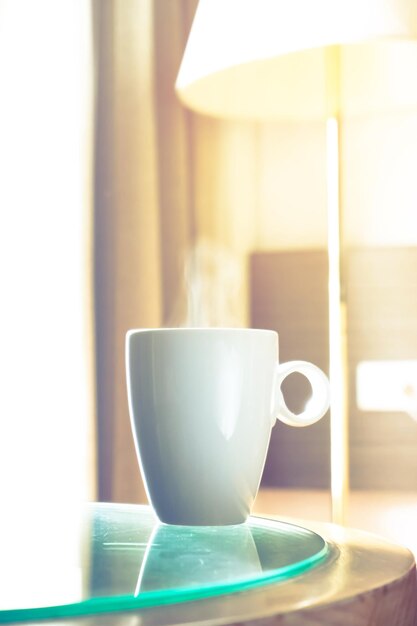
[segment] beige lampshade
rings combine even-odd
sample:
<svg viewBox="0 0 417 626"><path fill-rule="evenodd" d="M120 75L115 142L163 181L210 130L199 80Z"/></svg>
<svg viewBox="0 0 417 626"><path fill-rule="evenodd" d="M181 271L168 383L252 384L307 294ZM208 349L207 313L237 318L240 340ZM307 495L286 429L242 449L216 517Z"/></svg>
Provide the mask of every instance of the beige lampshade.
<svg viewBox="0 0 417 626"><path fill-rule="evenodd" d="M200 0L189 37L176 84L177 93L185 105L201 113L218 117L238 119L319 119L333 115L354 116L396 109L406 111L417 107L417 0Z"/></svg>

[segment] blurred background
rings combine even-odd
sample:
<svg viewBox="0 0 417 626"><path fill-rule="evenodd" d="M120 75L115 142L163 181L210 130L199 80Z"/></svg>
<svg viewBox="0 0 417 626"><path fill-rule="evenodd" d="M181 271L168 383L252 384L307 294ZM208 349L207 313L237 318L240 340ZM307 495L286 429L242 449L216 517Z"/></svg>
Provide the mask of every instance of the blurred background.
<svg viewBox="0 0 417 626"><path fill-rule="evenodd" d="M172 326L250 326L280 331L280 360L308 359L329 371L328 274L326 192L326 121L224 121L191 112L181 105L173 89L198 1L191 0L0 0L0 499L12 502L84 501L146 502L129 425L124 365L124 336L129 328ZM375 530L412 546L417 504L417 108L344 120L342 127L344 277L347 305L350 489L349 524ZM330 426L328 416L306 431L275 425L256 511L330 520ZM285 391L292 410L300 410L308 398L309 388L296 375L287 380Z"/></svg>

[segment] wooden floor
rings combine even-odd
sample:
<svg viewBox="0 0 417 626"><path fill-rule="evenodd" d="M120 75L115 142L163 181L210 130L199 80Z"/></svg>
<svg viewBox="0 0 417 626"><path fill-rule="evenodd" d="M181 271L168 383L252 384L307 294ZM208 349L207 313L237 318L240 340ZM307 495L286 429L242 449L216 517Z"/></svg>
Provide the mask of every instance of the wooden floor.
<svg viewBox="0 0 417 626"><path fill-rule="evenodd" d="M361 491L352 491L349 497L345 526L375 533L411 549L417 559L417 493L405 492ZM268 489L261 489L255 502L253 514L261 516L268 515L299 518L307 520L331 522L331 504L330 493L326 491L310 490Z"/></svg>

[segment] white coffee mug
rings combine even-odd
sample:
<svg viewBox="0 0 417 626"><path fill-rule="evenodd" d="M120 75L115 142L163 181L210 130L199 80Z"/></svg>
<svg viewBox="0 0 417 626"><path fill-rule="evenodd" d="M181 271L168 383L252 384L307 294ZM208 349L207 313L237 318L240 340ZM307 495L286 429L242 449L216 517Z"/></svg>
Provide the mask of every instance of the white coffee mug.
<svg viewBox="0 0 417 626"><path fill-rule="evenodd" d="M272 428L277 418L292 426L306 426L318 421L329 408L329 384L326 375L313 364L301 360L278 364L278 333L269 330L212 328L204 329L178 329L130 330L126 337L126 360L129 409L136 450L148 497L161 522L182 525L221 525L242 523L247 519L257 493L264 466ZM292 372L299 372L306 376L312 387L312 396L303 412L296 416L286 406L281 390L282 381Z"/></svg>

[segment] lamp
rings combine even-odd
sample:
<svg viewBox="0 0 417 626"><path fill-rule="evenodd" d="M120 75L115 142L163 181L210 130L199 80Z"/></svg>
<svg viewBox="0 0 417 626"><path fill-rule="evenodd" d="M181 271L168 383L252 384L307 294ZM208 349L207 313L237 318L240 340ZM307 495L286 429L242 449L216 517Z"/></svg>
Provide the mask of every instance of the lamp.
<svg viewBox="0 0 417 626"><path fill-rule="evenodd" d="M417 107L417 81L411 79L417 75L417 3L412 0L256 0L200 0L189 37L176 84L177 93L184 104L197 112L222 118L254 120L327 120L327 192L329 279L329 321L330 377L333 394L331 413L331 488L333 521L343 524L348 485L346 306L342 269L343 240L341 234L342 206L340 157L342 136L340 122L345 118L380 113L390 110L407 111Z"/></svg>

